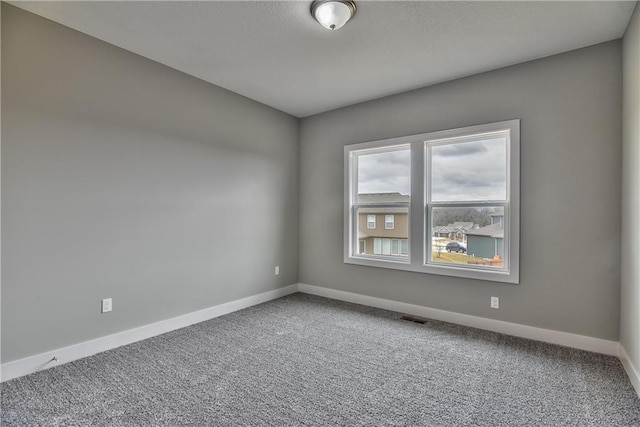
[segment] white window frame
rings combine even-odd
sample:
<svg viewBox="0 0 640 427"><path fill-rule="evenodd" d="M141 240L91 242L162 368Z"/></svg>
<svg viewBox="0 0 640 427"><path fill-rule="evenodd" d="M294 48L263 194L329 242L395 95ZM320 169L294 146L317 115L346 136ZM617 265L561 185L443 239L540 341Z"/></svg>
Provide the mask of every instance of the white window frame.
<svg viewBox="0 0 640 427"><path fill-rule="evenodd" d="M376 215L374 214L367 214L367 229L376 229ZM373 217L373 221L368 220L372 217ZM370 224L373 224L373 226L368 225Z"/></svg>
<svg viewBox="0 0 640 427"><path fill-rule="evenodd" d="M344 186L344 263L474 279L518 284L519 280L520 192L520 120L505 121L382 140L348 145L344 146L344 167L345 173ZM507 151L507 202L485 201L469 203L460 206L497 206L504 207L504 242L505 264L504 268L431 262L432 235L430 212L435 205L430 203L430 197L428 172L429 164L429 146L439 141L473 135L497 133L508 130ZM410 146L411 154L411 201L409 205L408 242L409 252L406 260L398 260L398 257L364 256L357 253L357 194L357 156L363 153L392 151ZM456 201L446 205L457 206Z"/></svg>
<svg viewBox="0 0 640 427"><path fill-rule="evenodd" d="M349 232L345 234L345 245L349 247L347 258L361 261L365 265L375 265L377 261L383 260L393 264L407 264L409 256L393 256L389 254L384 254L384 240L380 240L381 249L379 254L374 240L373 255L365 254L360 254L353 248L353 242L357 240L358 209L363 208L378 208L382 209L389 208L407 208L409 218L411 215L410 203L406 202L390 203L359 203L358 199L357 178L357 169L358 157L361 155L385 153L396 151L409 149L412 147L408 144L395 144L388 146L382 141L371 143L365 143L358 149L347 152L347 147L345 147L345 169L347 176L345 180L345 192L348 202L348 206L346 214L349 218L346 219ZM409 237L412 231L408 230ZM368 263L373 260L373 264ZM353 263L362 263L357 261Z"/></svg>
<svg viewBox="0 0 640 427"><path fill-rule="evenodd" d="M386 214L385 217L385 229L386 229L390 230L395 228L395 215L391 214Z"/></svg>

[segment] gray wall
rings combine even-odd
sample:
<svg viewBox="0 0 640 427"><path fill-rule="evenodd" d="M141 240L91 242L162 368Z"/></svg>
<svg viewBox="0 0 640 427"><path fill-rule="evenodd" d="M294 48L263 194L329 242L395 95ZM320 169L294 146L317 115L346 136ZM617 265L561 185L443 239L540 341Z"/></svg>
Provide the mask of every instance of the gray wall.
<svg viewBox="0 0 640 427"><path fill-rule="evenodd" d="M8 5L2 6L2 363L296 283L298 276L298 119ZM113 297L114 312L100 315L100 299ZM276 264L281 266L281 276L273 275Z"/></svg>
<svg viewBox="0 0 640 427"><path fill-rule="evenodd" d="M303 119L301 123L300 282L446 310L617 341L619 329L620 284L621 42L615 41L354 106ZM514 285L343 264L343 146L348 144L505 120L521 118L521 282ZM501 297L500 310L490 310L490 296Z"/></svg>
<svg viewBox="0 0 640 427"><path fill-rule="evenodd" d="M622 262L620 340L636 369L640 368L640 225L639 221L640 203L640 6L637 5L624 38L623 45L623 121L622 234Z"/></svg>

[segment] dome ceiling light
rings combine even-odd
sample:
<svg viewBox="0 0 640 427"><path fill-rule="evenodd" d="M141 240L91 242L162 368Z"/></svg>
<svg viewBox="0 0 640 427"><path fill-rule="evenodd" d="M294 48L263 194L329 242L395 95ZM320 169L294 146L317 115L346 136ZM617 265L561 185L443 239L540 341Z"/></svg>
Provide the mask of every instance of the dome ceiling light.
<svg viewBox="0 0 640 427"><path fill-rule="evenodd" d="M341 28L343 26L352 18L356 11L356 5L354 1L336 0L315 0L311 5L311 14L325 29L334 30Z"/></svg>

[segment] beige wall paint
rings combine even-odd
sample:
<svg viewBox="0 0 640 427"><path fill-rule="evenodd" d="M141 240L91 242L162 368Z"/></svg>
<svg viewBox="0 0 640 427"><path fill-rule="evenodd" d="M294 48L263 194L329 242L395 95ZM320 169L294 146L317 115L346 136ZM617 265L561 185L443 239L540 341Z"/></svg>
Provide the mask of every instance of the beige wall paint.
<svg viewBox="0 0 640 427"><path fill-rule="evenodd" d="M622 187L622 255L620 340L635 368L640 369L640 223L639 218L640 202L640 6L637 5L623 40L623 114Z"/></svg>
<svg viewBox="0 0 640 427"><path fill-rule="evenodd" d="M620 279L621 53L620 40L337 110L301 120L301 228L300 282L456 312L617 341L619 332ZM342 257L343 235L343 149L349 144L507 120L521 118L521 279L519 285L447 277L345 264ZM500 311L490 309L490 296L501 297Z"/></svg>
<svg viewBox="0 0 640 427"><path fill-rule="evenodd" d="M298 276L298 119L3 3L2 21L2 363L140 326L296 283ZM100 299L113 297L113 313L100 314ZM274 276L274 265L280 265L280 276Z"/></svg>

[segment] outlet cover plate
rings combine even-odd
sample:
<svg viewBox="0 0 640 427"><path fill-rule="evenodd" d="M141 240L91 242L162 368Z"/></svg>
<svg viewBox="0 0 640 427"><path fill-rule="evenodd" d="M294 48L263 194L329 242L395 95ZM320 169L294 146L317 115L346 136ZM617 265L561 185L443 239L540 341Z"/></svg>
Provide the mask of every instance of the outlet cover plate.
<svg viewBox="0 0 640 427"><path fill-rule="evenodd" d="M112 310L112 298L105 298L107 299L102 299L102 308L101 312L104 313L111 312Z"/></svg>
<svg viewBox="0 0 640 427"><path fill-rule="evenodd" d="M499 297L491 297L491 308L495 309L499 309Z"/></svg>

